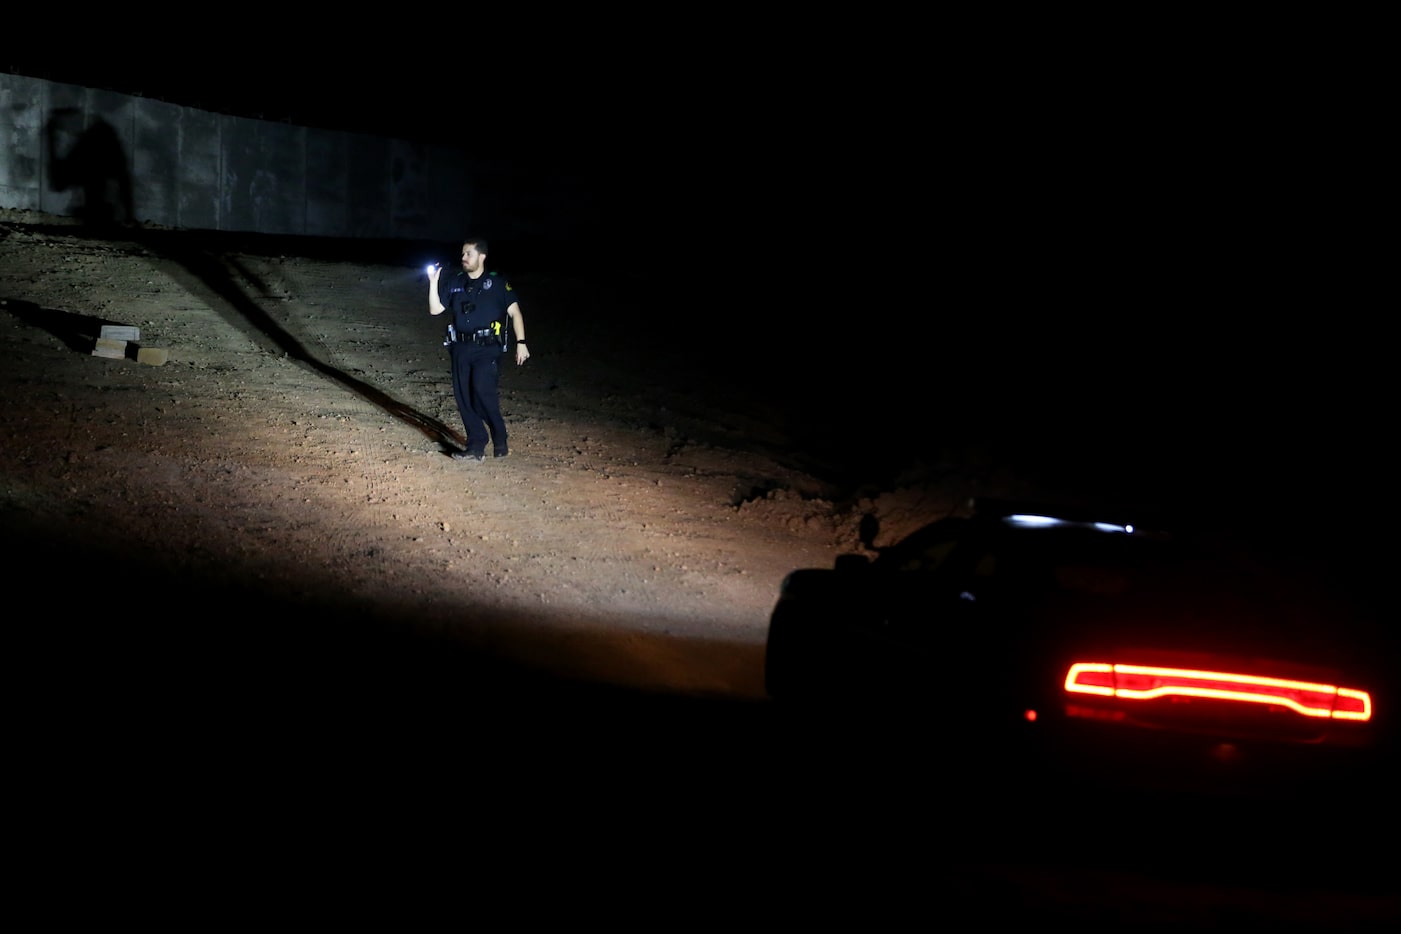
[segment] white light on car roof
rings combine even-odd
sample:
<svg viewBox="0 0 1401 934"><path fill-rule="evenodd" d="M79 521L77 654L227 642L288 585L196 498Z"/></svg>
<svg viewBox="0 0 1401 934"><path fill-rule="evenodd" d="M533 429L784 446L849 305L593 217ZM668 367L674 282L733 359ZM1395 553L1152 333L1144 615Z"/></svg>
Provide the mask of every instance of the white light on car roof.
<svg viewBox="0 0 1401 934"><path fill-rule="evenodd" d="M1005 521L1014 526L1029 527L1051 527L1065 525L1089 526L1101 531L1111 533L1132 533L1134 527L1127 525L1120 525L1101 522L1085 523L1074 522L1047 516L1028 514L1014 514L1006 517Z"/></svg>
<svg viewBox="0 0 1401 934"><path fill-rule="evenodd" d="M1007 517L1007 522L1014 525L1037 527L1051 526L1063 524L1063 520L1045 516L1021 514L1015 514Z"/></svg>

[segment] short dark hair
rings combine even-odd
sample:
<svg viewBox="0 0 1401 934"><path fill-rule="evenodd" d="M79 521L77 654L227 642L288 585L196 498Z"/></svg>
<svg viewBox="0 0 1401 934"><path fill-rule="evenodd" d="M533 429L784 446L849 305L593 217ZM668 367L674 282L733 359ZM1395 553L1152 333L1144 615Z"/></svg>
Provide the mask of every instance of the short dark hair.
<svg viewBox="0 0 1401 934"><path fill-rule="evenodd" d="M480 253L485 254L489 253L487 239L480 237L465 237L460 245L464 247L470 244L475 246Z"/></svg>

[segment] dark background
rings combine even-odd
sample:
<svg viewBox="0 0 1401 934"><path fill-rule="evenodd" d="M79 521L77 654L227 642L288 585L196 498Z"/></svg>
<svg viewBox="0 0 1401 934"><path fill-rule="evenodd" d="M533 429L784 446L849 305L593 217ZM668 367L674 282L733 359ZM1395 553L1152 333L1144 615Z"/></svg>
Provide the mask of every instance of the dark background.
<svg viewBox="0 0 1401 934"><path fill-rule="evenodd" d="M1327 556L1330 571L1382 598L1390 552L1373 529L1390 503L1391 349L1377 282L1382 253L1374 231L1391 213L1379 206L1382 122L1368 102L1367 56L1347 54L1315 21L1281 42L1277 23L787 18L759 26L734 11L701 10L693 19L443 8L318 12L316 21L289 28L284 11L210 7L139 23L129 15L48 23L0 39L0 69L143 95L217 112L463 146L540 180L539 191L569 192L558 235L495 245L493 260L506 273L572 275L621 324L713 360L717 382L742 381L783 398L801 421L804 445L830 456L853 489L867 483L888 487L922 464L926 477L946 466L1030 465L1052 486L1221 516L1278 549ZM722 833L749 841L774 832L770 808L801 785L747 789L753 763L709 710L680 730L675 711L622 760L639 768L608 797L614 771L597 770L595 749L553 761L536 738L487 746L502 786L524 775L533 794L556 805L549 817L579 797L602 808L580 830L582 862L596 863L617 831L617 813L667 814L668 795L683 779L699 787L691 750L704 735L725 806L743 796L748 827L703 827L704 808L684 826L698 853ZM521 718L491 707L499 680L481 689L480 716L446 721L401 706L409 716L374 726L407 747L398 762L430 762L453 793L474 776L455 759L481 749L483 723L510 734ZM489 842L513 839L523 852L485 855L529 885L553 855L535 842L560 835L508 807L521 793L473 803L450 837L437 842L471 852L490 818ZM853 845L832 861L843 883L853 869L878 877L894 855L876 829L910 826L908 813L853 811L871 845ZM450 795L406 793L391 779L331 818L339 835L365 838L364 812L397 818L417 798L436 806ZM771 891L803 839L755 843L756 864L741 884ZM826 809L850 790L791 817L792 826L821 835L812 849L866 842L851 828L832 839ZM281 768L239 776L244 793L202 803L243 820L256 779L283 795ZM71 770L71 802L94 801L87 771ZM336 786L310 779L277 816ZM946 808L906 840L944 839ZM440 836L441 813L412 815L422 836ZM895 879L892 895L928 890L929 877ZM115 801L137 827L112 839L137 839L143 815ZM1007 892L989 888L979 910L1006 900ZM367 775L385 776L386 762L366 763ZM672 737L659 768L656 738Z"/></svg>

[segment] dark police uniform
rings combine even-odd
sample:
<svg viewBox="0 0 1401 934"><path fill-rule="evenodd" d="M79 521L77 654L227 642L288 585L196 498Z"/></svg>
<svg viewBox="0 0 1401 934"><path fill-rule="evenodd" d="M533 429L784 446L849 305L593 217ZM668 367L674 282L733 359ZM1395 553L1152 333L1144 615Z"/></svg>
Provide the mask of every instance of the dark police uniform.
<svg viewBox="0 0 1401 934"><path fill-rule="evenodd" d="M471 456L482 456L489 440L496 456L503 456L508 452L507 432L499 405L499 367L511 334L508 307L518 299L509 283L494 272L485 273L474 280L460 269L455 276L438 280L439 297L450 314L451 334L449 349L454 397L467 434L467 453Z"/></svg>

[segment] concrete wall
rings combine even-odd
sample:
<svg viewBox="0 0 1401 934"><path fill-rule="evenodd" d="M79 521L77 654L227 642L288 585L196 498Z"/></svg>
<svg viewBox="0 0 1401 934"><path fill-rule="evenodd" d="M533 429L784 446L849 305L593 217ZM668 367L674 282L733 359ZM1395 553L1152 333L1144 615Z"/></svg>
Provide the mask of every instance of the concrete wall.
<svg viewBox="0 0 1401 934"><path fill-rule="evenodd" d="M454 148L223 115L144 98L0 72L0 208L23 209L96 221L143 222L178 228L326 237L452 241L470 227L513 236L509 217L472 216L475 204L491 205L490 191L474 191L473 170L465 152Z"/></svg>

